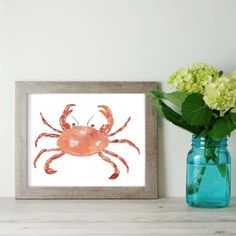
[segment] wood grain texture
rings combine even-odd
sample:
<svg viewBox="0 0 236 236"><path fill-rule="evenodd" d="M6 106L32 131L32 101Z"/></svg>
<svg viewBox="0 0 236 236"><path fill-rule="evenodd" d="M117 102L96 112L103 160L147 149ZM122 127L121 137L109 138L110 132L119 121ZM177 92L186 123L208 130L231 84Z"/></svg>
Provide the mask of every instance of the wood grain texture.
<svg viewBox="0 0 236 236"><path fill-rule="evenodd" d="M141 93L146 94L148 91L157 89L157 82L27 82L21 81L23 82L16 82L16 144L16 199L76 199L83 198L87 199L108 198L119 198L128 199L132 198L141 199L145 198L150 199L158 197L157 184L157 126L156 113L154 108L146 97L146 119L145 123L146 129L146 148L145 146L146 154L146 181L146 185L143 187L32 187L28 186L27 155L27 100L28 94L47 93L91 93L91 95L94 93Z"/></svg>
<svg viewBox="0 0 236 236"><path fill-rule="evenodd" d="M219 235L227 236L236 235L236 203L234 199L230 207L219 209L200 209L187 207L183 198L178 199L174 198L170 199L148 200L58 200L54 201L50 200L33 200L17 201L13 199L4 198L0 200L0 235L8 236L19 235L55 235L68 236L72 235L95 236L128 236L185 235L200 235L204 236Z"/></svg>

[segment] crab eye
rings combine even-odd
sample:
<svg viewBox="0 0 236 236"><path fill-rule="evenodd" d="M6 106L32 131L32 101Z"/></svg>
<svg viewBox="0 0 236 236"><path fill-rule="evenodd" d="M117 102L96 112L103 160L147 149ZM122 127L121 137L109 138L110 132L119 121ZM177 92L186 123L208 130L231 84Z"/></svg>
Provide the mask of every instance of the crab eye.
<svg viewBox="0 0 236 236"><path fill-rule="evenodd" d="M94 127L96 125L92 124L91 127Z"/></svg>

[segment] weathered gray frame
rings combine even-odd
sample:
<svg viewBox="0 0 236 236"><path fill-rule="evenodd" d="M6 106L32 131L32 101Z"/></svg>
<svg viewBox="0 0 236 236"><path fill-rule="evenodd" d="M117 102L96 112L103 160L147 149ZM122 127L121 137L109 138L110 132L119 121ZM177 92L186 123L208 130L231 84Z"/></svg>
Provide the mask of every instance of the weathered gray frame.
<svg viewBox="0 0 236 236"><path fill-rule="evenodd" d="M28 82L23 81L19 82L16 82L16 94L15 98L16 116L16 176L16 199L91 199L102 199L106 198L109 199L113 198L122 199L149 199L158 197L157 186L157 125L156 112L146 97L146 181L146 186L142 187L29 187L27 183L28 182L27 159L27 100L28 94L49 93L132 93L144 93L157 88L157 83L153 82Z"/></svg>

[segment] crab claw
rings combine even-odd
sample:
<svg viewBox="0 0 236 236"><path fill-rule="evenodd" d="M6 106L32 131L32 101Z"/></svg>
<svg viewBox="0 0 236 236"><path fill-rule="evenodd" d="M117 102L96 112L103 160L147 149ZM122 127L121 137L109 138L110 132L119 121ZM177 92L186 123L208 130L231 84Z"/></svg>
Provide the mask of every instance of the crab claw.
<svg viewBox="0 0 236 236"><path fill-rule="evenodd" d="M51 169L53 168L48 168L50 169L45 169L45 171L46 173L51 175L52 174L56 173L58 171Z"/></svg>
<svg viewBox="0 0 236 236"><path fill-rule="evenodd" d="M107 120L108 124L104 125L102 125L102 128L101 126L100 130L102 133L106 133L106 134L111 130L114 123L113 115L112 112L108 106L104 105L100 105L97 107L101 109L99 111L104 115Z"/></svg>
<svg viewBox="0 0 236 236"><path fill-rule="evenodd" d="M66 118L70 115L73 110L70 110L70 107L75 106L77 105L74 104L68 104L65 108L60 118L60 124L63 130L66 130L71 128L70 124L66 122Z"/></svg>
<svg viewBox="0 0 236 236"><path fill-rule="evenodd" d="M110 179L115 179L120 175L117 173L112 174L109 178Z"/></svg>

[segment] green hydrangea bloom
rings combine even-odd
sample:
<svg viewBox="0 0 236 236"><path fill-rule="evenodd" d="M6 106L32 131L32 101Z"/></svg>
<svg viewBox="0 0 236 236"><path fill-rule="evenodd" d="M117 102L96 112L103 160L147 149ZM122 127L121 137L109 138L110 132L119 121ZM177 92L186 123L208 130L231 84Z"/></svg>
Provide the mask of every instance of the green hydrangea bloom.
<svg viewBox="0 0 236 236"><path fill-rule="evenodd" d="M207 105L212 109L219 110L221 115L222 116L223 116L225 112L234 107L236 102L236 79L234 82L231 78L223 76L222 77L215 79L215 81L206 85L204 95L204 100Z"/></svg>
<svg viewBox="0 0 236 236"><path fill-rule="evenodd" d="M236 71L232 72L229 76L230 80L231 78L231 82L232 86L231 84L233 91L234 89L234 93L236 93ZM234 106L234 107L231 111L236 113L236 100ZM236 97L236 94L235 95Z"/></svg>
<svg viewBox="0 0 236 236"><path fill-rule="evenodd" d="M168 85L173 88L176 88L177 91L191 93L199 93L203 94L204 93L204 89L206 85L212 82L217 78L219 77L219 73L220 73L217 69L213 67L203 63L199 63L197 64L193 64L187 67L183 68L181 68L176 71L171 75L170 76L168 80Z"/></svg>
<svg viewBox="0 0 236 236"><path fill-rule="evenodd" d="M229 78L230 78L234 80L236 80L236 71L233 71L230 75L229 73Z"/></svg>

